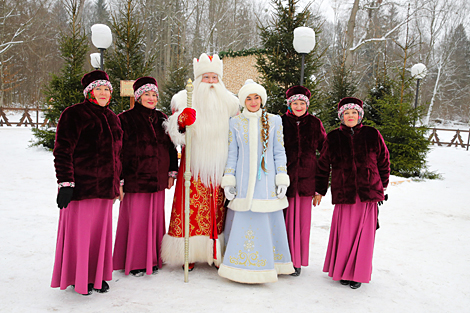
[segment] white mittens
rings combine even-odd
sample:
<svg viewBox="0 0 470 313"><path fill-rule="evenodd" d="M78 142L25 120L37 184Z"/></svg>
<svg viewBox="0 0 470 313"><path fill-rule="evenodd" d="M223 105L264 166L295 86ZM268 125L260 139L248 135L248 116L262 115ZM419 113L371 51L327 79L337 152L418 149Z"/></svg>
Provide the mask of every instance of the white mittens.
<svg viewBox="0 0 470 313"><path fill-rule="evenodd" d="M280 185L278 186L277 187L277 198L280 199L284 198L286 195L287 190L288 186L286 185Z"/></svg>
<svg viewBox="0 0 470 313"><path fill-rule="evenodd" d="M232 186L226 186L225 188L224 186L224 191L226 199L230 201L234 199L236 195L236 187Z"/></svg>

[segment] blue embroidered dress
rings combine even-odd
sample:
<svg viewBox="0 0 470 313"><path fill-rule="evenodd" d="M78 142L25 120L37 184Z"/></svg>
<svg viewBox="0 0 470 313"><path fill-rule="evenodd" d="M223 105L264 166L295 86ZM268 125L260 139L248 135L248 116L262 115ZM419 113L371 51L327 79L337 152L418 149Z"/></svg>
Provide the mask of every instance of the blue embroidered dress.
<svg viewBox="0 0 470 313"><path fill-rule="evenodd" d="M250 112L246 109L240 114L230 119L229 148L227 163L221 187L234 186L237 191L236 198L231 201L228 208L225 230L226 246L224 258L219 270L219 275L234 281L245 283L264 283L277 281L278 274L289 274L294 272L289 249L284 218L282 210L288 206L287 197L278 200L276 190L279 185L289 185L289 179L286 169L286 157L283 140L282 120L279 116L268 114L269 138L265 159L266 174L260 167L263 145L261 138L261 109L256 112Z"/></svg>

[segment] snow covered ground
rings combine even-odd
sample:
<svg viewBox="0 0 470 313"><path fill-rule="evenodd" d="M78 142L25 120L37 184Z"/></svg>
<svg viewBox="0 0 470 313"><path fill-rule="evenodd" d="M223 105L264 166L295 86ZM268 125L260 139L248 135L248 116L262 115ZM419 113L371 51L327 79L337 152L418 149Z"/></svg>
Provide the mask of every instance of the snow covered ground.
<svg viewBox="0 0 470 313"><path fill-rule="evenodd" d="M36 147L30 148L31 129L22 127L0 127L0 312L188 312L431 312L469 312L470 300L470 211L467 206L470 187L467 170L470 163L470 151L461 148L433 147L428 157L430 169L442 174L443 180L408 181L388 187L389 200L380 209L380 228L377 232L372 280L356 291L332 281L322 270L327 244L330 221L333 209L329 193L323 200L321 205L313 210L310 256L310 266L303 269L300 277L281 276L277 283L260 285L245 285L226 280L218 276L215 268L201 263L190 274L188 283L183 282L182 268L165 266L155 275L140 277L126 277L121 271L114 272L109 293L85 297L78 294L70 287L64 291L50 288L59 211L55 203L56 189L52 153ZM173 190L167 192L167 219L168 223ZM119 202L114 205L114 231L117 223ZM392 181L404 181L398 177L392 177Z"/></svg>

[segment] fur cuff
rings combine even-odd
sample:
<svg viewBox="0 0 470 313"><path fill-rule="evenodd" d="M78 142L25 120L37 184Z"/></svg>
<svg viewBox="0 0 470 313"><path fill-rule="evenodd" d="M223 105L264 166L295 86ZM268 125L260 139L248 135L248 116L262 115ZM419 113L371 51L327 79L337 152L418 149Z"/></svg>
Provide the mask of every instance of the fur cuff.
<svg viewBox="0 0 470 313"><path fill-rule="evenodd" d="M275 263L275 268L278 274L290 274L294 273L294 269L292 261L288 263Z"/></svg>
<svg viewBox="0 0 470 313"><path fill-rule="evenodd" d="M217 259L213 259L213 251L214 247L213 240L206 236L191 236L189 239L189 263L202 262L206 262L210 265L214 264L218 267L222 261L222 251L221 249L224 245L224 237L221 233L216 241ZM185 237L175 237L165 234L162 241L162 247L161 249L163 262L169 265L174 265L179 266L184 265L184 245Z"/></svg>
<svg viewBox="0 0 470 313"><path fill-rule="evenodd" d="M276 186L285 185L285 186L289 186L290 184L290 180L288 174L282 173L280 173L276 175L275 180Z"/></svg>
<svg viewBox="0 0 470 313"><path fill-rule="evenodd" d="M163 122L163 126L165 130L165 131L170 137L172 141L175 146L180 145L185 145L185 133L182 133L179 131L178 118L180 112L178 111L172 115L165 121Z"/></svg>
<svg viewBox="0 0 470 313"><path fill-rule="evenodd" d="M277 282L278 280L277 273L277 269L267 270L248 270L235 268L227 266L222 264L218 271L219 276L238 282L242 283L253 284L264 283Z"/></svg>
<svg viewBox="0 0 470 313"><path fill-rule="evenodd" d="M289 204L286 196L285 198L280 199L264 200L260 200L254 199L251 201L245 198L241 199L240 198L236 198L229 203L228 208L234 211L242 212L247 211L257 212L264 213L274 212L282 210L290 205Z"/></svg>
<svg viewBox="0 0 470 313"><path fill-rule="evenodd" d="M221 188L225 188L227 186L231 186L236 187L236 179L234 175L224 175L222 178L221 184Z"/></svg>

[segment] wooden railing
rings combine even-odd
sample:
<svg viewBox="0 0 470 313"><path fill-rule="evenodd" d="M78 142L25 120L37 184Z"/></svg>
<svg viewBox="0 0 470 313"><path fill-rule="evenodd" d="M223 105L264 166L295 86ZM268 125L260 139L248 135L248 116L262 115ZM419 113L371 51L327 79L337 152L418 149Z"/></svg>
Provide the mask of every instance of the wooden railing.
<svg viewBox="0 0 470 313"><path fill-rule="evenodd" d="M27 127L28 126L37 127L41 126L42 127L46 126L53 127L55 126L51 121L45 118L42 122L39 122L39 112L44 110L37 108L4 108L0 107L0 126L12 126L14 125L19 126L23 126ZM22 115L19 122L10 122L8 118L5 113L5 111L23 111ZM30 111L36 111L36 121L34 122L30 114Z"/></svg>
<svg viewBox="0 0 470 313"><path fill-rule="evenodd" d="M460 146L468 151L470 143L470 130L451 129L433 128L429 128L432 132L428 139L429 140L431 141L431 144L436 144L439 146L446 145L450 148L452 145L459 146ZM448 131L455 132L454 136L450 142L443 142L439 139L437 131ZM467 138L467 143L464 143L463 139L462 138L461 133L468 133Z"/></svg>
<svg viewBox="0 0 470 313"><path fill-rule="evenodd" d="M14 126L12 125L21 126L43 127L46 126L53 127L55 126L50 120L46 119L39 123L39 112L44 111L39 108L4 108L0 107L0 126ZM431 141L431 144L436 144L439 146L445 145L449 147L454 145L455 147L460 146L468 151L470 144L470 130L451 129L437 128L430 128L431 132L432 131L428 139ZM10 122L6 115L4 111L23 111L22 117L21 117L19 122ZM437 131L446 131L455 132L454 136L450 142L444 142L440 141ZM32 111L36 111L36 121L34 122L29 112ZM467 133L467 141L465 144L462 138L462 133Z"/></svg>

